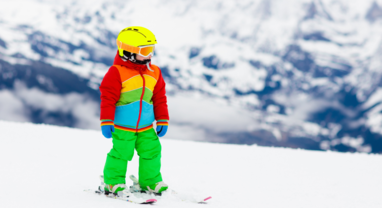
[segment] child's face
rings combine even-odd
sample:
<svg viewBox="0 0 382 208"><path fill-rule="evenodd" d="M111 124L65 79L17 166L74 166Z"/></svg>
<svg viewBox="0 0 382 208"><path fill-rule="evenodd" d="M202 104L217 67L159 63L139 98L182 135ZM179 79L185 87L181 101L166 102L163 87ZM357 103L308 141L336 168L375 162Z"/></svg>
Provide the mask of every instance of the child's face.
<svg viewBox="0 0 382 208"><path fill-rule="evenodd" d="M137 60L142 61L147 59L151 59L152 55L147 56L149 57L144 57L138 54L137 53L136 58Z"/></svg>

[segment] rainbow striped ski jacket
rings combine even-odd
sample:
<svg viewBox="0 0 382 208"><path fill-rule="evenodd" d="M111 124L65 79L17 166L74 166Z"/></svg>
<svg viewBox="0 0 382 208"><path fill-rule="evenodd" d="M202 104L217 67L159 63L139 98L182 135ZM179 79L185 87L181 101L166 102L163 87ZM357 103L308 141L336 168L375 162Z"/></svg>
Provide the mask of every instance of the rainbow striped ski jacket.
<svg viewBox="0 0 382 208"><path fill-rule="evenodd" d="M129 61L124 62L117 53L113 64L104 77L99 88L101 93L101 113L100 111L101 126L106 125L114 125L117 129L134 132L141 132L149 129L153 127L153 123L156 119L158 125L168 125L169 119L165 86L161 71L156 65L150 65L151 71L144 65L135 64Z"/></svg>

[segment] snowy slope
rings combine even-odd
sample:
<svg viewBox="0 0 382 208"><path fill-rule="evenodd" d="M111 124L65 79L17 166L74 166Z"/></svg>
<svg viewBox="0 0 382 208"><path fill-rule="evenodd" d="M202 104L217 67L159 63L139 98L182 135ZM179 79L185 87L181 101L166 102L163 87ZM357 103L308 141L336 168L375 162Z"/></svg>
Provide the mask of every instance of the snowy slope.
<svg viewBox="0 0 382 208"><path fill-rule="evenodd" d="M96 119L99 113L95 107L98 103L96 91L102 77L111 63L116 50L114 42L120 29L130 25L145 25L157 35L158 43L153 63L160 66L166 79L170 100L171 125L179 138L251 144L297 147L309 149L329 149L339 151L382 152L382 101L381 96L382 78L380 57L382 53L382 11L382 0L290 0L246 0L242 1L198 0L178 1L174 0L128 1L123 2L102 0L84 1L23 0L8 1L2 0L0 4L0 59L20 69L27 65L33 65L31 74L40 74L37 78L32 77L19 87L23 78L18 70L4 70L6 64L0 63L0 118L5 120L41 122L84 128L99 128ZM67 70L83 79L80 85L87 89L79 92L77 87L69 87L64 91L52 90L63 86L55 83L56 77L50 78L48 71L57 71L61 69ZM42 104L50 101L57 103L68 103L67 108L53 107ZM51 64L38 72L37 63ZM74 83L68 74L62 78L67 83ZM24 97L25 93L42 95L37 99L33 96ZM82 103L88 111L78 110ZM201 102L208 103L208 107L201 106ZM187 136L178 132L188 131ZM84 100L81 96L91 97ZM230 109L227 114L223 109Z"/></svg>
<svg viewBox="0 0 382 208"><path fill-rule="evenodd" d="M162 207L242 207L254 207L271 208L275 207L296 208L351 208L361 207L378 208L382 206L380 194L382 167L380 166L382 159L381 155L370 155L358 153L340 153L299 150L241 145L216 144L166 139L162 139L163 152L162 163L163 178L171 188L188 195L213 195L210 205L200 205L177 201L168 197L162 197L155 206ZM121 201L108 199L84 192L83 189L94 188L99 184L98 175L101 174L107 153L111 147L111 141L103 138L100 131L74 129L44 125L5 122L1 121L0 126L1 143L0 148L0 156L2 187L0 191L0 206L9 208L16 207L34 207L38 208L63 207L140 207ZM128 174L137 174L137 155L128 166Z"/></svg>

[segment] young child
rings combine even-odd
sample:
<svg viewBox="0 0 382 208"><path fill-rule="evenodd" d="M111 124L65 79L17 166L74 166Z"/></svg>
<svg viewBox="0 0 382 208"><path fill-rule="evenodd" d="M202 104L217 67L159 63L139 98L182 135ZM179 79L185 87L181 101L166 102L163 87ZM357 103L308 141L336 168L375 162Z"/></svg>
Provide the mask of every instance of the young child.
<svg viewBox="0 0 382 208"><path fill-rule="evenodd" d="M139 156L139 183L142 190L155 193L160 193L167 190L168 186L163 182L160 170L161 166L161 145L158 136L161 137L165 135L167 131L169 118L165 88L165 83L162 76L161 71L158 67L150 63L157 42L153 33L147 29L142 27L135 26L126 28L119 33L117 40L118 51L115 57L113 66L111 66L104 77L100 86L101 96L101 114L100 114L102 134L107 138L112 138L113 147L107 156L104 172L105 191L115 193L122 191L126 188L125 181L128 161L132 160L135 148ZM156 119L156 133L153 128L153 123Z"/></svg>

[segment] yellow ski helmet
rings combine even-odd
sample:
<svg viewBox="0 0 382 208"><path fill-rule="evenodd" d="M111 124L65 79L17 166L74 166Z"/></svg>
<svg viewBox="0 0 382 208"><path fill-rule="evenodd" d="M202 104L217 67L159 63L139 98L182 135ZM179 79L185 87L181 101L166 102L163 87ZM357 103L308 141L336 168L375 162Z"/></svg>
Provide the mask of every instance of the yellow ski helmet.
<svg viewBox="0 0 382 208"><path fill-rule="evenodd" d="M143 27L137 26L132 26L124 29L120 32L118 36L116 41L118 48L119 54L122 58L124 50L133 53L139 54L140 50L139 48L140 46L153 45L157 43L156 39L153 33L149 30Z"/></svg>

